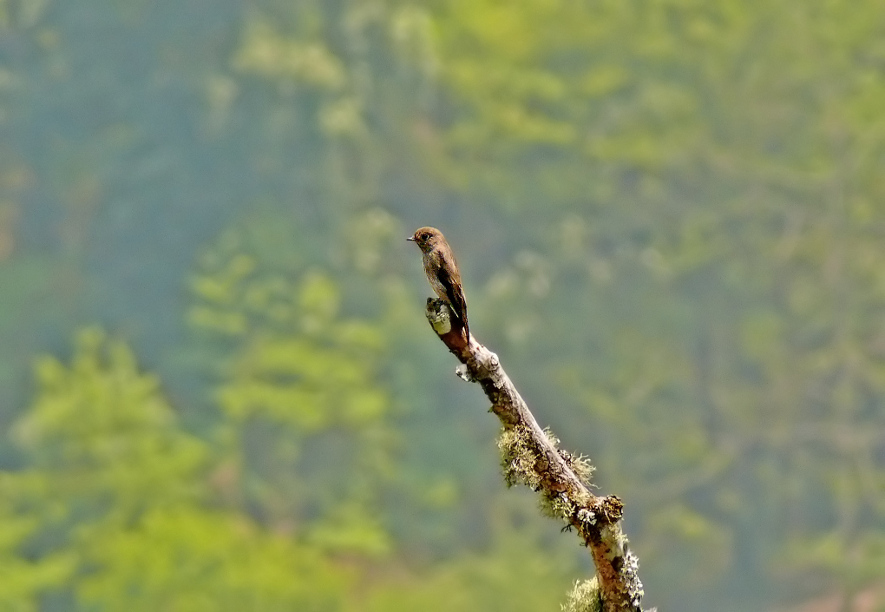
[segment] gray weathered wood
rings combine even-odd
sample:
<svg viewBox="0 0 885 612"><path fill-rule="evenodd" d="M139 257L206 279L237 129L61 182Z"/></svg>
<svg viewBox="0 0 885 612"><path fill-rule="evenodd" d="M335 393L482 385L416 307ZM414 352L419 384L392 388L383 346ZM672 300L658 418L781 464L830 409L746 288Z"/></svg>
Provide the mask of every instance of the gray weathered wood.
<svg viewBox="0 0 885 612"><path fill-rule="evenodd" d="M601 610L605 612L641 612L642 584L638 575L638 559L629 549L620 525L623 504L616 496L600 497L593 494L588 486L593 467L584 459L557 448L558 439L540 427L523 399L501 366L497 356L475 340L472 336L468 339L458 319L452 315L447 304L441 300L428 299L426 313L431 326L446 346L464 364L456 371L462 379L479 383L492 404L491 411L497 415L503 426L499 447L502 453L502 464L508 484L523 483L542 495L542 506L550 515L562 519L570 530L574 530L591 553L596 567L596 580L585 588L576 588L568 609L581 610Z"/></svg>

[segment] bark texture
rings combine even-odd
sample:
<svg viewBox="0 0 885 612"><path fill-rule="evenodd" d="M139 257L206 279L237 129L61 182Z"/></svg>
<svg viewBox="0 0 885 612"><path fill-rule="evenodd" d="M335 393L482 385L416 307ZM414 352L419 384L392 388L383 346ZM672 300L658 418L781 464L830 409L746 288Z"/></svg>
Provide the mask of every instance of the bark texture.
<svg viewBox="0 0 885 612"><path fill-rule="evenodd" d="M620 526L623 504L616 496L598 497L588 487L593 468L586 459L557 448L558 440L549 432L540 427L523 399L501 366L496 355L464 333L463 326L444 301L428 299L425 315L437 335L462 364L456 372L462 379L479 384L492 404L491 410L501 421L503 428L498 444L502 454L502 466L508 484L523 483L542 495L542 507L551 515L565 521L567 530L574 530L591 553L596 567L595 585L582 589L584 602L569 601L569 609L600 610L607 612L641 612L642 584L638 575L638 560L631 552Z"/></svg>

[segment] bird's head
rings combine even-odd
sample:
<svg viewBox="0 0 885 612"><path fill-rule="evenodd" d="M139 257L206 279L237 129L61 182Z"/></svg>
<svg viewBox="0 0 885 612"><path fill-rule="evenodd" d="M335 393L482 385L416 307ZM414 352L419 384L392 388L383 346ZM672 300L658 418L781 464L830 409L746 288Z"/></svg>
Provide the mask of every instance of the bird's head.
<svg viewBox="0 0 885 612"><path fill-rule="evenodd" d="M432 227L424 227L417 229L411 237L406 240L415 242L423 252L429 251L437 245L445 242L443 234L438 230Z"/></svg>

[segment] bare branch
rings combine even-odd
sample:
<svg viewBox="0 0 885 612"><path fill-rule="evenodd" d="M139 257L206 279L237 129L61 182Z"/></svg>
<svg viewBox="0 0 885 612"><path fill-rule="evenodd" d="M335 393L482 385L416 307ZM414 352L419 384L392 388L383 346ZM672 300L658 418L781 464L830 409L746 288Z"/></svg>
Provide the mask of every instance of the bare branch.
<svg viewBox="0 0 885 612"><path fill-rule="evenodd" d="M638 576L638 559L629 549L619 522L622 516L623 504L617 496L597 497L588 487L593 468L585 458L575 456L556 447L559 441L549 432L541 428L498 361L497 356L472 338L467 339L460 321L452 315L448 305L442 300L427 299L426 315L434 331L448 348L464 364L456 371L462 379L479 383L492 404L491 410L501 419L503 430L498 443L501 450L503 471L508 484L522 483L542 495L542 507L547 514L565 521L567 529L574 530L591 552L598 575L592 580L576 585L566 610L601 610L605 612L641 612L642 584Z"/></svg>

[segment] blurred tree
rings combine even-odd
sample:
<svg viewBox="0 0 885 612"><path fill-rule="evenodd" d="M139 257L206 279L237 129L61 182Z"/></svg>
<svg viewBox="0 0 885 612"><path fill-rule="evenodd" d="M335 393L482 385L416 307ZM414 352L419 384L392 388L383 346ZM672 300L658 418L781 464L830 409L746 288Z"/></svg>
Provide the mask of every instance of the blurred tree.
<svg viewBox="0 0 885 612"><path fill-rule="evenodd" d="M538 552L546 547L536 540L529 526L517 533L500 533L495 535L493 544L485 551L466 554L447 562L436 564L430 572L410 572L385 584L378 584L368 596L363 609L372 612L396 612L419 609L432 612L456 609L471 610L504 608L508 610L527 611L547 609L556 601L561 599L568 583L567 576L576 570L568 562L554 561Z"/></svg>
<svg viewBox="0 0 885 612"><path fill-rule="evenodd" d="M873 255L884 231L874 203L883 199L880 164L885 150L885 117L869 104L882 95L881 4L819 7L791 2L710 5L698 2L653 4L535 2L519 4L451 1L439 4L440 65L454 111L442 125L451 172L468 197L515 211L511 265L498 268L480 298L480 311L494 312L494 321L482 322L547 367L533 368L537 376L566 383L560 405L572 404L578 387L594 417L585 425L570 423L571 431L590 439L596 463L618 465L617 479L642 506L643 526L636 540L642 559L663 568L649 579L649 590L683 594L703 583L746 599L748 578L762 598L793 568L819 567L847 597L872 579L882 561L870 530L882 520L883 484L872 466L882 462L883 439L866 432L882 430L882 358L872 312L882 309L882 275ZM655 449L627 460L626 447ZM674 549L683 551L682 563L670 564ZM599 416L610 422L605 432L596 427Z"/></svg>
<svg viewBox="0 0 885 612"><path fill-rule="evenodd" d="M465 391L419 365L442 357L421 335L421 271L400 242L406 231L429 222L443 227L458 253L477 337L506 356L520 387L571 447L588 451L629 505L628 528L643 559L650 602L709 610L712 591L746 609L748 592L769 602L777 590L840 588L846 601L881 575L883 379L881 243L885 130L881 3L734 2L577 3L558 0L298 1L126 2L0 1L0 250L0 430L26 408L24 374L35 351L59 352L65 339L85 318L119 328L167 385L186 425L207 440L220 426L224 460L212 477L223 505L304 537L315 528L325 552L336 548L322 518L332 504L314 486L329 469L332 493L348 499L346 546L438 561L450 569L462 550L490 547L487 482L495 479L484 416ZM59 547L24 565L16 552L43 528L9 509L0 545L18 590L62 583L78 566ZM196 291L234 291L234 307L204 298L188 319L206 334L185 340L182 289L205 243L247 218L256 224L248 246L199 265ZM3 444L0 466L27 474L42 451ZM321 365L342 360L348 376L324 387L325 374L307 368L315 353ZM349 459L340 466L303 462L312 444ZM368 450L373 465L360 467L331 443ZM291 486L307 496L286 499L272 488ZM363 492L377 478L384 485L381 499ZM290 413L279 406L309 392Z"/></svg>
<svg viewBox="0 0 885 612"><path fill-rule="evenodd" d="M204 254L192 287L196 300L189 317L206 342L215 343L219 350L209 361L226 365L217 384L217 399L223 416L222 433L234 470L239 474L238 507L271 527L309 533L310 540L332 552L378 555L389 552L388 537L381 518L381 496L393 470L391 451L394 438L388 393L378 383L379 365L385 362L385 342L380 329L363 320L340 318L340 292L335 282L318 268L303 270L293 258L267 258L285 251L287 240L269 243L267 233L253 233L248 225L244 230L230 229Z"/></svg>
<svg viewBox="0 0 885 612"><path fill-rule="evenodd" d="M0 474L2 524L0 550L9 572L0 583L0 601L11 610L207 610L278 609L333 610L341 607L348 573L332 566L317 549L280 534L268 534L244 518L206 507L208 497L204 478L209 453L205 444L177 428L172 410L161 395L156 378L139 372L130 349L118 341L106 339L99 330L82 331L69 367L49 357L38 363L39 389L34 405L15 426L13 436L22 447L28 467Z"/></svg>

